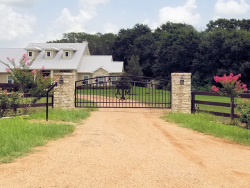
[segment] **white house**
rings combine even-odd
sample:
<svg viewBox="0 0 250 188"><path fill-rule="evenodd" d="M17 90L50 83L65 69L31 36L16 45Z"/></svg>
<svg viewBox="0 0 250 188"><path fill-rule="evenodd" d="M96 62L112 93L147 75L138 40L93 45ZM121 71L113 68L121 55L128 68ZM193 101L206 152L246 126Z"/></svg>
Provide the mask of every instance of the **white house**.
<svg viewBox="0 0 250 188"><path fill-rule="evenodd" d="M80 80L89 78L93 78L103 76L118 76L122 74L124 70L123 66L123 62L113 61L112 55L99 55L92 56L89 51L87 42L82 43L31 43L25 48L0 48L0 60L6 63L10 64L7 58L14 59L17 64L24 54L27 54L27 56L30 60L35 59L31 67L30 66L31 70L36 69L40 69L44 66L45 67L42 71L44 75L49 75L53 78L54 73L63 72L70 72L75 74L75 80ZM0 83L14 83L10 75L6 70L6 66L0 63Z"/></svg>

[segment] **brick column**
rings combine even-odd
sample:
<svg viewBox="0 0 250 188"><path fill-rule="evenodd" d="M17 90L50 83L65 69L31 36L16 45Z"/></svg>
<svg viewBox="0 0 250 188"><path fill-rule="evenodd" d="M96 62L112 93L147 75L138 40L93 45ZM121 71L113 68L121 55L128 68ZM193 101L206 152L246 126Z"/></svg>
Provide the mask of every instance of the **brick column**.
<svg viewBox="0 0 250 188"><path fill-rule="evenodd" d="M175 113L177 112L182 113L191 113L191 73L172 73L171 76L171 84L172 90L171 88L172 96L172 112ZM184 84L182 86L180 83L181 78L185 79L184 80Z"/></svg>
<svg viewBox="0 0 250 188"><path fill-rule="evenodd" d="M71 109L75 107L74 101L74 92L75 86L74 88L75 82L75 74L73 73L54 73L54 79L58 81L58 85L59 86L55 87L54 98L54 107L57 108L66 108ZM63 78L63 84L60 84L59 82L61 75Z"/></svg>

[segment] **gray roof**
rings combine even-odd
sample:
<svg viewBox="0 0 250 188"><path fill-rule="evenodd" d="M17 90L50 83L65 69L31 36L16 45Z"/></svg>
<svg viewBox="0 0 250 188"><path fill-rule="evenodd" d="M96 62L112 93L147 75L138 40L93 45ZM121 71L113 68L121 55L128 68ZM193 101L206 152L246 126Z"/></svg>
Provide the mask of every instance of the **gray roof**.
<svg viewBox="0 0 250 188"><path fill-rule="evenodd" d="M102 68L108 72L111 73L119 73L123 72L123 62L121 62L113 61L112 56L84 56L82 61L85 62L80 64L77 70L77 72L82 73L93 73L100 68Z"/></svg>
<svg viewBox="0 0 250 188"><path fill-rule="evenodd" d="M34 69L41 69L41 67L45 66L45 69L52 70L66 69L67 70L73 70L77 69L79 63L88 44L89 43L85 42L83 43L33 43L29 44L26 48L28 49L37 47L45 50L42 50L36 58L31 68ZM65 49L69 49L72 48L76 49L76 50L72 58L67 60L63 59L63 50ZM56 56L52 59L45 59L45 51L49 49L59 49L59 50L56 54Z"/></svg>
<svg viewBox="0 0 250 188"><path fill-rule="evenodd" d="M23 54L27 54L27 50L34 50L39 51L39 53L32 65L30 69L40 69L44 66L46 70L77 70L77 72L88 73L92 73L100 68L104 69L110 73L119 73L123 72L123 62L115 62L112 60L112 56L90 56L90 54L86 53L87 48L89 43L85 42L83 43L31 43L23 49L21 48L17 49L5 48L0 49L0 60L10 64L7 58L8 56L11 60L13 57L18 65L19 60L22 58ZM45 50L49 49L58 49L57 53L53 59L45 59ZM63 51L65 49L74 51L74 54L71 59L63 59ZM0 72L6 72L6 66L0 63Z"/></svg>

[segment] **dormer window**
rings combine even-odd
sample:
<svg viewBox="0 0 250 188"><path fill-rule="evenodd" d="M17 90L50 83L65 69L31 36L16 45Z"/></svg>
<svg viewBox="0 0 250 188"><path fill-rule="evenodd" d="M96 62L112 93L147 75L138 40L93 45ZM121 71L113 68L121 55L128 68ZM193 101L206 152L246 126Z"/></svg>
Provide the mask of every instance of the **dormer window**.
<svg viewBox="0 0 250 188"><path fill-rule="evenodd" d="M70 52L68 51L64 51L64 58L66 59L70 58Z"/></svg>
<svg viewBox="0 0 250 188"><path fill-rule="evenodd" d="M34 46L30 46L32 47L28 47L24 49L27 50L27 57L31 60L36 58L42 50L41 48Z"/></svg>
<svg viewBox="0 0 250 188"><path fill-rule="evenodd" d="M61 48L63 51L63 59L66 60L73 59L71 58L75 55L74 54L77 50L76 49L72 47L67 47L69 48Z"/></svg>
<svg viewBox="0 0 250 188"><path fill-rule="evenodd" d="M67 50L65 53L65 57L69 57L69 52Z"/></svg>
<svg viewBox="0 0 250 188"><path fill-rule="evenodd" d="M45 59L53 59L56 55L59 50L60 49L58 49L54 47L48 47L50 48L46 48L45 51Z"/></svg>
<svg viewBox="0 0 250 188"><path fill-rule="evenodd" d="M47 51L46 53L46 57L49 58L51 57L51 51Z"/></svg>
<svg viewBox="0 0 250 188"><path fill-rule="evenodd" d="M31 58L33 57L33 51L28 51L28 57Z"/></svg>

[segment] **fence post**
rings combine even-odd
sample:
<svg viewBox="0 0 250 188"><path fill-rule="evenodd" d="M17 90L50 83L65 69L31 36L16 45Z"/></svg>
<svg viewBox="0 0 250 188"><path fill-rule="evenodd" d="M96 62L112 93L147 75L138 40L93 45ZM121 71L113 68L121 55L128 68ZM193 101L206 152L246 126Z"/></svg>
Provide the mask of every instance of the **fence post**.
<svg viewBox="0 0 250 188"><path fill-rule="evenodd" d="M171 88L172 96L172 112L175 113L177 112L182 113L191 113L191 73L172 73L171 76L171 84L172 90Z"/></svg>
<svg viewBox="0 0 250 188"><path fill-rule="evenodd" d="M51 103L52 101L52 108L54 108L54 95L53 93L51 97L52 97L51 101L52 99Z"/></svg>
<svg viewBox="0 0 250 188"><path fill-rule="evenodd" d="M235 115L234 112L235 104L234 103L234 99L235 98L231 99L231 112L230 116L231 120L233 120Z"/></svg>
<svg viewBox="0 0 250 188"><path fill-rule="evenodd" d="M46 96L46 121L48 121L48 103L49 93L53 88L57 86L57 82L51 86L48 90Z"/></svg>
<svg viewBox="0 0 250 188"><path fill-rule="evenodd" d="M195 93L193 90L191 93L191 113L195 113Z"/></svg>

